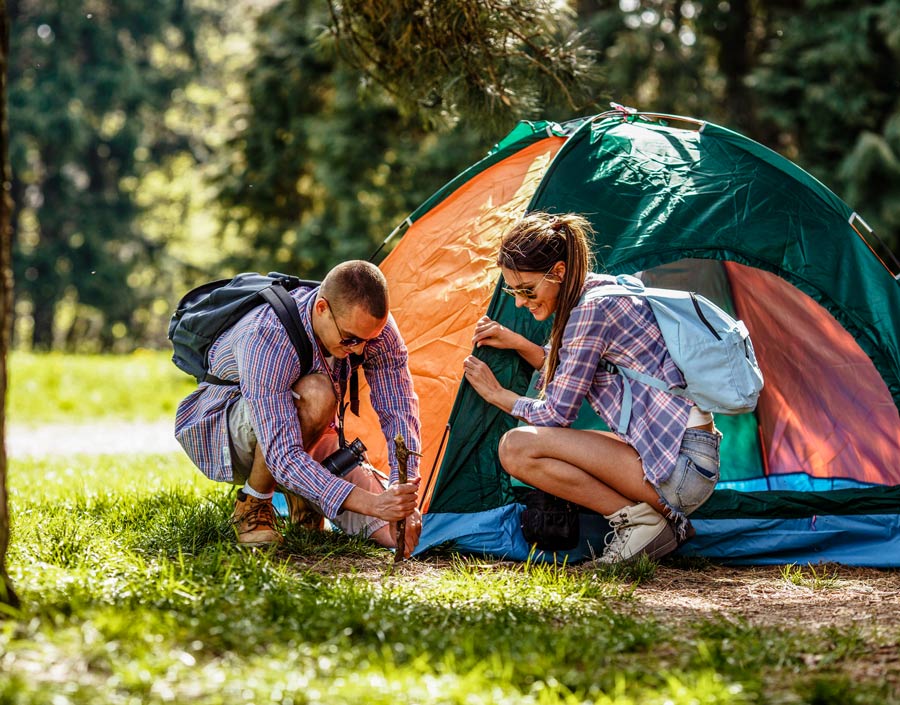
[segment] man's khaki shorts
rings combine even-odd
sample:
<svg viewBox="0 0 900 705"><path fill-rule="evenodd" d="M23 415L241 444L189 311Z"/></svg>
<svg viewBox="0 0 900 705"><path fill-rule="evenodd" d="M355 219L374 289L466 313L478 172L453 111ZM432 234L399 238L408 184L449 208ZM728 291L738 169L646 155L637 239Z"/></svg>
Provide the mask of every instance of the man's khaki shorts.
<svg viewBox="0 0 900 705"><path fill-rule="evenodd" d="M228 410L228 426L232 452L233 483L243 485L249 476L252 467L257 441L256 433L250 422L249 405L240 397ZM342 511L331 522L349 535L360 535L367 538L388 523L384 520L350 511ZM343 478L361 488L379 495L386 487L384 480L367 465L360 465ZM319 506L307 498L303 498L313 511L324 514ZM278 490L287 494L287 490L279 485Z"/></svg>

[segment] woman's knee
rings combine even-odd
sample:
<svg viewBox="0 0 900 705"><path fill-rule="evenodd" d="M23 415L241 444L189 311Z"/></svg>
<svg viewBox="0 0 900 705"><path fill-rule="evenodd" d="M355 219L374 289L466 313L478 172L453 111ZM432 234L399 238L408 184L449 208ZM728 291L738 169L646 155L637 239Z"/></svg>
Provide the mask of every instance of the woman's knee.
<svg viewBox="0 0 900 705"><path fill-rule="evenodd" d="M534 443L525 428L514 428L504 434L499 442L498 453L501 464L505 471L512 476L521 479L521 475L527 471L528 462L530 458L529 449Z"/></svg>

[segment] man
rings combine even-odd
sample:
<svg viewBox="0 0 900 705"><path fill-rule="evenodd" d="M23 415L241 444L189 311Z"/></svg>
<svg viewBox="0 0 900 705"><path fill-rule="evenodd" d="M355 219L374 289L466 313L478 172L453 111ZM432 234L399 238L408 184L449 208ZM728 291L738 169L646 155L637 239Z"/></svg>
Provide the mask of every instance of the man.
<svg viewBox="0 0 900 705"><path fill-rule="evenodd" d="M295 289L291 294L314 351L312 367L302 378L299 357L275 311L266 303L254 309L216 339L209 353L209 372L221 379L237 381L238 385L202 384L177 407L175 436L192 460L210 479L240 484L233 516L239 544L247 546L277 545L283 541L271 502L276 487L285 490L294 522L310 507L353 535L360 534L388 547L396 547L396 521L407 518L405 556L415 548L422 527L417 507L418 457L409 454L409 482L398 485L394 437L402 434L410 451L419 452L418 401L408 369L406 346L389 311L387 282L379 269L366 261L349 261L332 268L319 287ZM350 372L349 354L362 354L362 368L371 391L370 398L389 446L390 484L385 488L370 465L359 465L344 477L335 476L320 463L338 448L335 421Z"/></svg>

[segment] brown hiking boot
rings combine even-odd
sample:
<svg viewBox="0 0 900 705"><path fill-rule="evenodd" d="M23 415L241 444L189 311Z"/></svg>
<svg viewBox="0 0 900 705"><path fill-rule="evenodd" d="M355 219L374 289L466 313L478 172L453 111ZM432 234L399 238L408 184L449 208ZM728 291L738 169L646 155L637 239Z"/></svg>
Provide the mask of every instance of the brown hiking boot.
<svg viewBox="0 0 900 705"><path fill-rule="evenodd" d="M248 495L242 490L238 490L236 503L232 518L232 523L235 527L238 545L248 547L258 547L280 545L284 540L281 534L277 529L277 520L271 499L263 500Z"/></svg>
<svg viewBox="0 0 900 705"><path fill-rule="evenodd" d="M284 492L285 497L288 509L288 517L290 522L295 525L312 530L322 530L324 527L324 516L309 502L301 496L288 492Z"/></svg>

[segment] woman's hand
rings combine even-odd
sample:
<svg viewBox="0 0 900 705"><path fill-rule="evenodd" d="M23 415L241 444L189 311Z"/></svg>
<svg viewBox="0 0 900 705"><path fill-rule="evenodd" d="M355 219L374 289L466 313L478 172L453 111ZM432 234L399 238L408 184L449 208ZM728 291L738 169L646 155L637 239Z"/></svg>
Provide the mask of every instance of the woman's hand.
<svg viewBox="0 0 900 705"><path fill-rule="evenodd" d="M468 356L464 361L464 375L466 379L480 396L488 402L510 413L518 397L515 393L501 386L491 369L487 364L473 356Z"/></svg>
<svg viewBox="0 0 900 705"><path fill-rule="evenodd" d="M476 324L473 339L473 343L476 348L484 346L494 347L500 349L518 349L518 347L524 339L524 337L510 330L487 316L483 316Z"/></svg>
<svg viewBox="0 0 900 705"><path fill-rule="evenodd" d="M532 342L525 337L503 326L498 322L491 319L484 315L476 324L472 342L476 348L487 346L502 349L515 350L527 362L536 369L543 365L545 354L543 347Z"/></svg>

